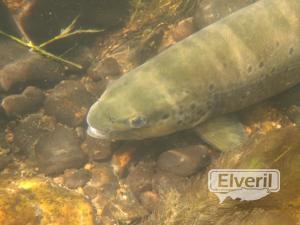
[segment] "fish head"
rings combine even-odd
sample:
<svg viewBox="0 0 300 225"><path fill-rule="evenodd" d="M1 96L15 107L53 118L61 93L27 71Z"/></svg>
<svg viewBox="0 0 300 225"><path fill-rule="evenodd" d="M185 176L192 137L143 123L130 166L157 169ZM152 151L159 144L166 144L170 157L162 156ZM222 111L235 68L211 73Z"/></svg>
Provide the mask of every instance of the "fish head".
<svg viewBox="0 0 300 225"><path fill-rule="evenodd" d="M173 132L179 128L178 122L180 119L176 112L176 101L170 101L170 94L162 93L161 88L152 84L136 76L125 75L127 76L121 78L109 87L100 98L90 109L87 118L87 122L89 126L88 130L88 134L93 137L97 138L119 140L142 139L156 137L168 134Z"/></svg>

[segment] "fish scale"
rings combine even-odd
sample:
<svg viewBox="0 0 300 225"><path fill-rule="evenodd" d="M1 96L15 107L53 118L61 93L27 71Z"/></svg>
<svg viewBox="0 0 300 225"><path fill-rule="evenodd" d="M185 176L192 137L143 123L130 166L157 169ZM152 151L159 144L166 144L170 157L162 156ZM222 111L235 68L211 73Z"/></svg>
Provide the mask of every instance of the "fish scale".
<svg viewBox="0 0 300 225"><path fill-rule="evenodd" d="M300 0L261 0L210 25L171 47L125 75L108 88L96 103L90 109L87 119L90 129L90 136L115 139L141 139L165 135L181 130L191 128L211 117L241 109L277 94L299 83L300 79Z"/></svg>

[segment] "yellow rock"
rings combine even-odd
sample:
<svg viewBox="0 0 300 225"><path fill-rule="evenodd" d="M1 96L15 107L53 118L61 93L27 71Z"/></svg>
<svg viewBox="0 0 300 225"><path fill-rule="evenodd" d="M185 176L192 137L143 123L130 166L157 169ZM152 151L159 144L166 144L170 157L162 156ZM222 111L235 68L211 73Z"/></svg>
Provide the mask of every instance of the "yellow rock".
<svg viewBox="0 0 300 225"><path fill-rule="evenodd" d="M48 182L40 178L31 178L27 179L17 180L9 184L5 181L1 181L0 196L0 224L11 225L33 225L37 224L42 225L94 225L93 211L92 206L80 195L57 186L52 185Z"/></svg>

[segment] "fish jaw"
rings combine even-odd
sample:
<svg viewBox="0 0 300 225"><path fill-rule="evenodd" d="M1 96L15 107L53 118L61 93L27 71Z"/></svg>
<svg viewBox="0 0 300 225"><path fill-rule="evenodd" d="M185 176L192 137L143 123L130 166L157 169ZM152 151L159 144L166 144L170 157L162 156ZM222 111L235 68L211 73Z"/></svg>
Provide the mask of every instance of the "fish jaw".
<svg viewBox="0 0 300 225"><path fill-rule="evenodd" d="M90 136L97 139L101 139L106 140L104 139L109 139L109 137L103 133L100 132L102 131L97 130L97 129L90 126L88 126L87 133Z"/></svg>

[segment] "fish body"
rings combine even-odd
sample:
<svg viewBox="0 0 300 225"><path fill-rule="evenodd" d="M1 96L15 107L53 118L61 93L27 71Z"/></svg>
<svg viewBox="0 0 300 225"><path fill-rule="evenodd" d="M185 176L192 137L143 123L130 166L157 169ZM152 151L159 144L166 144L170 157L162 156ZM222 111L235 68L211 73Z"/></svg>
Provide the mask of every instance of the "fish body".
<svg viewBox="0 0 300 225"><path fill-rule="evenodd" d="M282 92L300 82L300 0L261 0L230 15L210 25L171 47L125 75L108 88L96 103L90 109L87 119L91 136L115 139L141 139L165 135L181 130L191 128L214 116L238 110Z"/></svg>

